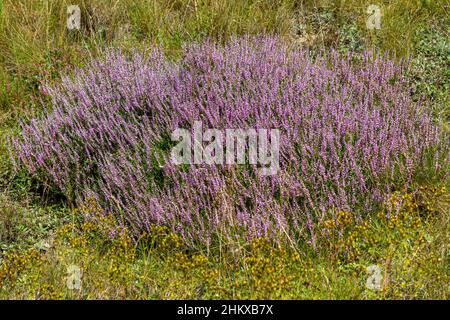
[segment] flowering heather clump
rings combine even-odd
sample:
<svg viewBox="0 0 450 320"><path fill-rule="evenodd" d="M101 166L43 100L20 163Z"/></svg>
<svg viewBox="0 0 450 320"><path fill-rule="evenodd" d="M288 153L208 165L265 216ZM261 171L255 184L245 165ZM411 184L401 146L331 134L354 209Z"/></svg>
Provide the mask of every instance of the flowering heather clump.
<svg viewBox="0 0 450 320"><path fill-rule="evenodd" d="M350 55L342 57L335 53L313 58L303 51L293 50L274 38L236 39L223 47L209 43L188 46L182 59L175 64L171 63L156 48L147 58L135 53L130 60L119 52L113 52L71 77L63 78L60 84L45 88L54 108L42 117L23 124L21 136L13 142L18 161L34 174L45 175L71 199L79 203L88 198L93 198L115 214L120 223L128 227L136 235L148 230L153 223L165 225L182 235L186 241L209 243L215 235L251 238L265 236L286 239L300 236L315 241L312 226L315 221L335 217L336 212L359 208L366 212L382 200L382 194L391 189L397 180L406 188L424 164L438 171L438 131L426 113L409 98L401 67L384 57L374 57L368 52L359 60ZM262 176L255 165L220 166L216 165L174 165L167 160L171 146L170 135L175 128L191 128L195 120L210 128L272 128L280 130L280 169L276 175Z"/></svg>

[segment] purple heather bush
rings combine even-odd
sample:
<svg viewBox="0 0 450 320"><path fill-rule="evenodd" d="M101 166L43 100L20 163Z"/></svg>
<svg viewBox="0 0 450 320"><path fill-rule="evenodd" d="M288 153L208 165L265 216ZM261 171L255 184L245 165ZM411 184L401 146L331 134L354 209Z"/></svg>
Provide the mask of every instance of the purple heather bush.
<svg viewBox="0 0 450 320"><path fill-rule="evenodd" d="M135 53L129 57L116 50L71 76L63 78L58 84L44 87L53 107L42 116L23 123L21 135L14 140L14 151L19 164L36 176L48 178L72 201L79 203L87 198L94 198L137 236L148 229L151 224L165 225L182 235L188 243L210 243L218 237L229 239L266 236L282 240L305 240L314 242L313 224L342 210L352 210L360 217L370 214L383 199L383 195L399 185L408 188L425 166L432 171L441 171L438 130L422 107L410 99L402 67L387 58L367 53L357 59L351 55L341 56L335 53L313 57L305 51L291 48L275 38L247 38L234 40L223 46L208 42L188 46L179 62L172 63L156 48L146 55ZM191 128L198 119L208 128L263 128L280 130L280 169L276 175L262 176L256 165L174 165L168 159L172 143L169 137L175 128Z"/></svg>

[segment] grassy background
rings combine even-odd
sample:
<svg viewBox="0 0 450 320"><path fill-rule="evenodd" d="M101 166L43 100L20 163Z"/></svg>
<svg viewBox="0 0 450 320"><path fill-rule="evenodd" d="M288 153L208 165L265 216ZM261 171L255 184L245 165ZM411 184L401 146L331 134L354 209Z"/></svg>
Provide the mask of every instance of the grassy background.
<svg viewBox="0 0 450 320"><path fill-rule="evenodd" d="M92 230L76 219L72 211L49 187L37 183L24 172L13 166L7 147L7 136L17 132L20 118L38 113L42 109L40 83L44 81L57 81L61 73L70 73L75 66L81 66L110 46L145 51L150 45L160 45L170 57L177 58L184 43L210 38L222 42L235 35L252 34L276 34L292 44L318 50L361 51L368 48L411 59L411 94L418 99L425 98L437 121L448 131L450 112L448 97L450 64L448 1L416 0L383 1L347 0L330 1L258 0L251 1L233 0L107 0L77 1L0 0L0 261L0 298L174 298L248 297L285 298L449 298L449 220L448 191L438 192L442 186L449 188L448 181L441 182L435 190L426 185L421 198L411 199L417 206L409 215L419 219L414 226L407 218L392 229L384 220L370 222L368 235L361 235L354 242L364 246L366 254L358 254L354 261L340 261L337 245L342 239L322 244L322 251L312 253L306 248L289 249L272 247L268 244L236 244L217 249L213 252L181 252L178 260L173 259L177 246L171 234L162 236L174 247L150 250L134 247L130 250L126 237L112 243L102 237L101 230ZM365 266L379 263L391 278L382 291L369 291L363 286L367 277ZM86 271L83 292L66 290L67 265L77 261ZM367 7L370 3L380 5L382 12L380 31L366 29ZM70 31L66 29L67 5L78 4L81 9L81 29ZM120 261L107 254L108 248L125 252ZM384 236L376 243L366 243L375 234ZM119 272L127 276L119 281L113 277ZM92 257L100 262L93 266Z"/></svg>

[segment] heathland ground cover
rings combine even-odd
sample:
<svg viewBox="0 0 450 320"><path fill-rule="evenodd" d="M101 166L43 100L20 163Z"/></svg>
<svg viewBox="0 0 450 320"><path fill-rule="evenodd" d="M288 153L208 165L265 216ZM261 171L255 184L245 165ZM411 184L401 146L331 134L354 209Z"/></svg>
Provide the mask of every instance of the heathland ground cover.
<svg viewBox="0 0 450 320"><path fill-rule="evenodd" d="M380 1L381 29L369 30L367 26L367 1L81 1L81 30L66 30L67 1L0 1L0 133L0 298L62 299L121 298L334 298L428 298L447 299L449 295L448 94L449 69L448 8L446 1ZM272 176L261 175L257 165L172 165L167 159L173 144L169 137L175 128L189 128L199 119L209 128L280 128L279 170Z"/></svg>

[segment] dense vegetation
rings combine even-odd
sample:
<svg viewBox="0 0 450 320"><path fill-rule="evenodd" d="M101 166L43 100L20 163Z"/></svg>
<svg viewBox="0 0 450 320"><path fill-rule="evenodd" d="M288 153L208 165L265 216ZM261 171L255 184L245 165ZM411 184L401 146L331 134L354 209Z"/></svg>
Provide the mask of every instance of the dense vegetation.
<svg viewBox="0 0 450 320"><path fill-rule="evenodd" d="M429 298L449 299L449 197L448 85L449 81L448 4L444 1L379 1L383 13L380 31L365 28L367 1L205 1L81 1L82 30L66 30L66 1L7 1L0 2L0 133L0 297L44 299L89 298ZM199 118L210 128L247 127L282 127L279 174L262 178L251 164L224 169L220 166L159 166L168 154L170 132L177 127L186 127ZM366 286L368 266L380 268L382 281L376 289ZM73 264L81 269L81 290L71 288L66 284Z"/></svg>

